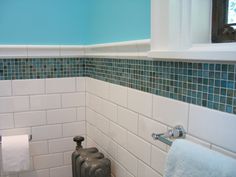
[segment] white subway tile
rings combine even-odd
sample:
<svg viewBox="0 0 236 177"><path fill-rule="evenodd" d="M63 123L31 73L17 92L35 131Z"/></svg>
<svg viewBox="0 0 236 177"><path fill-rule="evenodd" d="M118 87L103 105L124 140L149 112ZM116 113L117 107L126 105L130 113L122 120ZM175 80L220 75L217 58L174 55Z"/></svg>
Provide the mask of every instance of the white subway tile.
<svg viewBox="0 0 236 177"><path fill-rule="evenodd" d="M98 97L91 94L86 94L86 106L96 111L97 112L101 113L102 107L102 99Z"/></svg>
<svg viewBox="0 0 236 177"><path fill-rule="evenodd" d="M87 122L86 125L86 131L87 135L90 139L94 140L94 129L96 128Z"/></svg>
<svg viewBox="0 0 236 177"><path fill-rule="evenodd" d="M119 124L123 127L136 134L137 134L138 126L138 114L131 111L127 109L120 107L118 107L118 117L117 115L118 119L117 119L118 124Z"/></svg>
<svg viewBox="0 0 236 177"><path fill-rule="evenodd" d="M14 127L14 125L13 114L0 114L0 129L9 129Z"/></svg>
<svg viewBox="0 0 236 177"><path fill-rule="evenodd" d="M109 155L110 155L114 158L117 158L117 151L118 145L110 138L106 136L104 136L104 143L103 147Z"/></svg>
<svg viewBox="0 0 236 177"><path fill-rule="evenodd" d="M162 177L161 175L151 168L142 162L140 160L138 163L138 173L137 177Z"/></svg>
<svg viewBox="0 0 236 177"><path fill-rule="evenodd" d="M12 86L12 84L10 80L1 80L0 83L0 96L11 96Z"/></svg>
<svg viewBox="0 0 236 177"><path fill-rule="evenodd" d="M86 90L86 78L84 77L77 77L77 91L81 92L85 92Z"/></svg>
<svg viewBox="0 0 236 177"><path fill-rule="evenodd" d="M117 106L114 104L110 102L98 97L91 94L87 94L87 99L86 97L87 105L87 106L99 113L103 115L107 118L113 121L116 121L117 119Z"/></svg>
<svg viewBox="0 0 236 177"><path fill-rule="evenodd" d="M189 123L189 127L188 132L193 135L202 139L229 150L236 152L236 141L230 141L234 139L235 139L236 119L236 115L231 114L218 111L194 105L190 105Z"/></svg>
<svg viewBox="0 0 236 177"><path fill-rule="evenodd" d="M86 121L94 126L97 126L97 118L96 120L97 113L91 109L90 108L86 108Z"/></svg>
<svg viewBox="0 0 236 177"><path fill-rule="evenodd" d="M68 94L63 94L62 97L62 107L72 107L85 106L85 93L70 93Z"/></svg>
<svg viewBox="0 0 236 177"><path fill-rule="evenodd" d="M48 142L49 146L49 153L63 152L73 150L75 146L75 144L73 140L73 138L63 138L61 139L51 140Z"/></svg>
<svg viewBox="0 0 236 177"><path fill-rule="evenodd" d="M51 168L50 171L50 177L72 177L72 167L70 166L63 166L61 167Z"/></svg>
<svg viewBox="0 0 236 177"><path fill-rule="evenodd" d="M77 109L77 120L80 121L86 120L86 116L85 107L80 107L78 108Z"/></svg>
<svg viewBox="0 0 236 177"><path fill-rule="evenodd" d="M89 133L87 133L87 143L86 147L96 147L97 145L93 139L92 140L92 136L91 138ZM87 124L88 129L92 128L91 127L90 128Z"/></svg>
<svg viewBox="0 0 236 177"><path fill-rule="evenodd" d="M45 91L45 80L43 79L29 79L27 80L14 80L12 81L12 85L13 95L28 95L39 94L43 94Z"/></svg>
<svg viewBox="0 0 236 177"><path fill-rule="evenodd" d="M43 170L37 170L33 171L23 172L19 173L19 177L50 177L49 173L49 169L45 169Z"/></svg>
<svg viewBox="0 0 236 177"><path fill-rule="evenodd" d="M27 112L15 113L14 116L15 123L15 127L26 127L33 126L42 125L46 124L46 112L42 111L37 111L33 112Z"/></svg>
<svg viewBox="0 0 236 177"><path fill-rule="evenodd" d="M49 45L45 46L47 45L28 45L28 51L27 49L28 57L45 57L43 56L48 57L59 57L60 55L60 46L58 45L51 46Z"/></svg>
<svg viewBox="0 0 236 177"><path fill-rule="evenodd" d="M127 171L126 172L126 177L136 177L133 175Z"/></svg>
<svg viewBox="0 0 236 177"><path fill-rule="evenodd" d="M130 133L128 133L127 140L127 149L131 152L136 156L144 161L145 163L150 164L151 145L142 139L135 135Z"/></svg>
<svg viewBox="0 0 236 177"><path fill-rule="evenodd" d="M108 135L109 133L109 120L103 117L102 115L96 114L96 117L94 117L98 120L96 120L97 124L96 127L102 131L104 133Z"/></svg>
<svg viewBox="0 0 236 177"><path fill-rule="evenodd" d="M137 158L130 153L126 150L120 146L118 146L118 151L117 158L118 162L120 162L124 167L125 165L125 168L135 176L137 176L137 170L138 162Z"/></svg>
<svg viewBox="0 0 236 177"><path fill-rule="evenodd" d="M103 147L106 141L104 139L105 135L98 129L94 127L94 129L92 131L92 137L98 146L99 145L101 147Z"/></svg>
<svg viewBox="0 0 236 177"><path fill-rule="evenodd" d="M113 160L111 160L111 170L112 174L116 177L125 177L126 175L126 171L124 167L123 167L117 162Z"/></svg>
<svg viewBox="0 0 236 177"><path fill-rule="evenodd" d="M148 117L152 117L152 96L151 94L140 91L133 89L128 89L128 108L134 111L142 114Z"/></svg>
<svg viewBox="0 0 236 177"><path fill-rule="evenodd" d="M71 158L73 151L67 151L69 152L64 152L64 164L66 165L71 164Z"/></svg>
<svg viewBox="0 0 236 177"><path fill-rule="evenodd" d="M69 109L60 109L47 111L47 120L48 124L55 124L60 123L71 122L76 121L76 108L73 108Z"/></svg>
<svg viewBox="0 0 236 177"><path fill-rule="evenodd" d="M153 140L152 136L152 133L163 133L167 131L167 127L164 125L160 124L160 123L149 118L145 117L141 115L139 115L139 122L138 135L144 139L145 140L155 145L164 150L166 150L166 145L163 143L157 140Z"/></svg>
<svg viewBox="0 0 236 177"><path fill-rule="evenodd" d="M54 94L50 95L44 95L30 96L30 102L31 110L36 110L53 109L60 108L61 106L61 99L60 95Z"/></svg>
<svg viewBox="0 0 236 177"><path fill-rule="evenodd" d="M86 81L86 88L89 93L92 93L96 95L97 96L101 97L105 99L109 99L109 83L107 82L102 81L91 78L88 78Z"/></svg>
<svg viewBox="0 0 236 177"><path fill-rule="evenodd" d="M10 112L25 111L29 110L29 97L27 96L18 96L14 97L0 97L0 113Z"/></svg>
<svg viewBox="0 0 236 177"><path fill-rule="evenodd" d="M69 136L74 136L79 135L86 134L85 129L85 123L83 120L82 122L78 122L68 123L63 124L63 135L64 137Z"/></svg>
<svg viewBox="0 0 236 177"><path fill-rule="evenodd" d="M30 142L30 154L33 155L40 155L47 154L48 152L48 145L47 141L38 141L36 142Z"/></svg>
<svg viewBox="0 0 236 177"><path fill-rule="evenodd" d="M118 125L111 122L110 125L110 132L109 136L115 141L119 144L124 147L126 147L127 143L127 131L123 128L119 126Z"/></svg>
<svg viewBox="0 0 236 177"><path fill-rule="evenodd" d="M164 173L165 164L166 158L166 154L167 156L166 152L165 152L154 146L152 146L151 157L151 167L153 168L163 175Z"/></svg>
<svg viewBox="0 0 236 177"><path fill-rule="evenodd" d="M89 103L88 99L89 97L89 93L87 92L85 92L85 106L88 107L89 107Z"/></svg>
<svg viewBox="0 0 236 177"><path fill-rule="evenodd" d="M0 135L3 136L10 136L19 135L23 135L25 134L30 135L31 133L31 128L16 128L12 129L0 130Z"/></svg>
<svg viewBox="0 0 236 177"><path fill-rule="evenodd" d="M110 100L115 103L122 106L127 107L127 87L125 87L113 84L110 84Z"/></svg>
<svg viewBox="0 0 236 177"><path fill-rule="evenodd" d="M36 156L34 158L34 166L36 170L41 169L50 168L60 166L64 165L63 164L63 154L61 153L57 153L55 154L44 155Z"/></svg>
<svg viewBox="0 0 236 177"><path fill-rule="evenodd" d="M109 119L113 121L117 121L117 106L114 104L105 100L102 100L101 104L102 108L101 106L101 112L99 112Z"/></svg>
<svg viewBox="0 0 236 177"><path fill-rule="evenodd" d="M186 139L200 145L204 146L208 148L210 148L210 143L199 139L188 134L186 134Z"/></svg>
<svg viewBox="0 0 236 177"><path fill-rule="evenodd" d="M212 145L212 150L216 151L223 154L236 159L236 152L232 152L224 149L218 146L214 145Z"/></svg>
<svg viewBox="0 0 236 177"><path fill-rule="evenodd" d="M185 130L187 128L188 116L189 109L189 105L190 104L179 101L163 97L159 96L153 96L153 118L170 126L173 127L177 125L181 125L184 126Z"/></svg>
<svg viewBox="0 0 236 177"><path fill-rule="evenodd" d="M58 138L62 136L62 129L61 125L49 125L45 126L41 126L35 127L32 128L32 132L33 140L45 140L49 139Z"/></svg>
<svg viewBox="0 0 236 177"><path fill-rule="evenodd" d="M76 89L75 78L55 78L51 79L46 79L46 93L58 93L71 92L75 92Z"/></svg>

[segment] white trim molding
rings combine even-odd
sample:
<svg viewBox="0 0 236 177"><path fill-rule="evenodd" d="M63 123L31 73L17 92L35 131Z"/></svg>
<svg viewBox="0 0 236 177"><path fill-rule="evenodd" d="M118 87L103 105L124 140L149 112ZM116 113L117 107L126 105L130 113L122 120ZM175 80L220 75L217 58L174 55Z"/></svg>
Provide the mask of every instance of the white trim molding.
<svg viewBox="0 0 236 177"><path fill-rule="evenodd" d="M0 45L0 58L40 58L45 57L43 58L56 57L79 57L84 58L82 57L111 58L129 58L142 59L147 58L147 54L150 50L150 42L149 38L144 40L128 41L93 45Z"/></svg>
<svg viewBox="0 0 236 177"><path fill-rule="evenodd" d="M208 61L236 62L236 43L212 44L202 44L194 45L190 48L186 50L163 50L159 51L155 50L150 50L150 39L145 40L141 40L120 42L103 44L91 45L26 45L0 45L0 58L6 59L9 58L50 58L55 57L59 58L74 57L84 58L88 57L95 58L99 58L140 59L149 59L157 60L159 59L166 60L197 61L203 62Z"/></svg>
<svg viewBox="0 0 236 177"><path fill-rule="evenodd" d="M0 58L26 58L28 55L28 47L25 45L0 45Z"/></svg>
<svg viewBox="0 0 236 177"><path fill-rule="evenodd" d="M236 44L234 43L221 43L217 44L197 44L186 50L166 50L168 51L160 50L162 51L153 50L148 53L148 57L153 58L163 58L167 60L171 60L196 61L210 61L231 62L236 62Z"/></svg>
<svg viewBox="0 0 236 177"><path fill-rule="evenodd" d="M85 53L84 50L84 46L76 45L67 46L61 45L0 45L0 58L34 58L39 58L46 57L44 58L55 57L83 57Z"/></svg>
<svg viewBox="0 0 236 177"><path fill-rule="evenodd" d="M85 56L88 57L100 57L111 58L109 57L118 58L129 58L142 59L147 58L147 54L150 50L150 40L148 39L144 40L139 40L133 41L119 42L103 44L93 45L89 45L85 46Z"/></svg>

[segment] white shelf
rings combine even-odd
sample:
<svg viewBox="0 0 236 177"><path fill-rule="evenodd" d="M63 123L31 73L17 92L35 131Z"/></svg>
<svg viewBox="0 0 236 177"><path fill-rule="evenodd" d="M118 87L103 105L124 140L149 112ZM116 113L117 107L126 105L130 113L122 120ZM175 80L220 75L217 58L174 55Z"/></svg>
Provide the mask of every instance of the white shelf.
<svg viewBox="0 0 236 177"><path fill-rule="evenodd" d="M150 50L150 42L149 38L144 40L129 41L110 43L105 44L89 45L0 45L0 58L34 58L65 57L81 57L81 58L85 57L102 58L126 58L143 59L147 58L147 54Z"/></svg>
<svg viewBox="0 0 236 177"><path fill-rule="evenodd" d="M167 50L165 51L163 50L159 51L153 50L148 53L148 57L155 58L162 58L170 60L174 60L195 61L211 61L232 62L236 62L236 43L224 43L220 44L204 44L194 45L190 48L186 50L172 51Z"/></svg>

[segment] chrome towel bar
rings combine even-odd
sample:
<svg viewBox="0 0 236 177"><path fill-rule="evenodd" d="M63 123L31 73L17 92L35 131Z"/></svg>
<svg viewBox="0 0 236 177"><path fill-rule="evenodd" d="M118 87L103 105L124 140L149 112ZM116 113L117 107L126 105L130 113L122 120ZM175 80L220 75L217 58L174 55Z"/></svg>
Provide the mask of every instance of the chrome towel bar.
<svg viewBox="0 0 236 177"><path fill-rule="evenodd" d="M181 138L185 138L186 134L185 130L184 130L183 126L179 125L178 125L164 133L153 133L152 136L154 140L158 140L170 146L171 146L173 141L171 140Z"/></svg>
<svg viewBox="0 0 236 177"><path fill-rule="evenodd" d="M32 139L32 135L29 135L29 141L33 140ZM0 145L2 141L2 136L0 136ZM8 135L11 136L13 135Z"/></svg>

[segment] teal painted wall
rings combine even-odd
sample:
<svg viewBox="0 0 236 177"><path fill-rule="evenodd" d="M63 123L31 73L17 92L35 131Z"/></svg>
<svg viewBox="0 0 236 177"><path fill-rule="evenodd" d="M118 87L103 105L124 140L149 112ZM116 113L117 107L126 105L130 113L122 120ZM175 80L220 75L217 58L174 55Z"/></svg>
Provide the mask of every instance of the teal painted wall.
<svg viewBox="0 0 236 177"><path fill-rule="evenodd" d="M0 44L79 44L83 42L84 38L83 33L83 29L86 24L86 20L84 17L85 9L86 3L85 5L86 0L0 0Z"/></svg>
<svg viewBox="0 0 236 177"><path fill-rule="evenodd" d="M133 40L146 39L150 38L150 0L87 0L89 11L87 18L89 22L86 32L86 44L92 44L123 41Z"/></svg>
<svg viewBox="0 0 236 177"><path fill-rule="evenodd" d="M121 41L145 39L150 37L150 0L68 0L0 0L0 44L37 44L41 45L60 44L91 44L115 42Z"/></svg>

